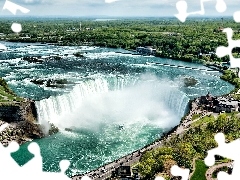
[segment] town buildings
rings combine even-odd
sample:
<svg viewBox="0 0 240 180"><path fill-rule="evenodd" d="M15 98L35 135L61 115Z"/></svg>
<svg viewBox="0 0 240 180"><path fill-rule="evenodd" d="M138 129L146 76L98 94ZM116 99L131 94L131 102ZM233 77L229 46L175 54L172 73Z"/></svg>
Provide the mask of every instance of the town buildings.
<svg viewBox="0 0 240 180"><path fill-rule="evenodd" d="M137 47L136 49L137 53L145 55L155 55L156 53L156 49L155 49L151 46L147 46L143 47Z"/></svg>
<svg viewBox="0 0 240 180"><path fill-rule="evenodd" d="M209 93L205 96L201 96L199 102L205 110L212 111L216 113L224 112L231 113L229 112L239 111L240 107L240 102L230 97L214 97Z"/></svg>

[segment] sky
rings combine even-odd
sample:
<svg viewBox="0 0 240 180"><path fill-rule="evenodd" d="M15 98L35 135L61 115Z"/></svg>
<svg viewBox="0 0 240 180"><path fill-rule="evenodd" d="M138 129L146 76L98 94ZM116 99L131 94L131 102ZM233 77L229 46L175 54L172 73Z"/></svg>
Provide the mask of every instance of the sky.
<svg viewBox="0 0 240 180"><path fill-rule="evenodd" d="M18 10L15 16L23 16L21 15L30 16L75 16L79 17L94 16L124 17L152 17L173 16L178 13L176 9L176 2L179 0L8 0L11 2L26 8L30 10L30 12L26 14L19 11ZM204 2L205 16L232 16L235 11L240 11L240 0L225 0L227 7L227 11L223 13L218 13L215 8L216 2L219 1L225 1L223 0L201 0L206 2ZM188 12L199 11L200 9L200 0L186 0L188 7ZM5 9L6 10L2 10L0 16L8 16L13 15L11 12ZM0 0L0 6L3 7L6 0Z"/></svg>

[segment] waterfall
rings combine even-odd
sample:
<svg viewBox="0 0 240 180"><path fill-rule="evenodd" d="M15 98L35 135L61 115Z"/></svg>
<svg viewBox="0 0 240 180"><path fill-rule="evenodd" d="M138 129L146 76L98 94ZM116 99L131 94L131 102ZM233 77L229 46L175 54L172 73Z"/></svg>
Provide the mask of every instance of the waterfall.
<svg viewBox="0 0 240 180"><path fill-rule="evenodd" d="M112 119L118 119L118 121L122 121L122 119L135 118L138 114L147 118L150 117L160 116L167 111L169 117L169 112L178 118L183 116L189 99L184 93L171 86L166 82L158 80L146 80L130 77L113 77L107 76L109 77L100 77L88 79L77 84L70 93L65 94L58 96L53 96L47 99L44 99L36 102L39 123L46 127L48 121L58 126L59 121L65 121L71 125L70 118L78 119L75 121L79 123L79 116L86 121L96 118L103 119L108 116ZM93 96L94 99L86 104L82 105L85 101ZM116 111L121 111L121 113L116 113ZM76 114L73 118L72 114ZM93 125L96 122L92 121ZM161 111L166 111L164 112L158 113ZM97 98L94 97L98 94ZM163 106L167 106L167 109ZM97 110L98 107L101 110Z"/></svg>
<svg viewBox="0 0 240 180"><path fill-rule="evenodd" d="M78 105L82 100L85 97L90 96L96 94L108 92L108 86L107 82L103 79L92 79L87 81L83 81L76 85L70 93L61 95L59 96L52 96L47 99L39 100L41 101L36 101L36 105L38 114L38 122L44 126L47 126L48 122L50 122L54 124L61 118L61 116L65 115L73 111ZM49 127L45 127L47 132Z"/></svg>
<svg viewBox="0 0 240 180"><path fill-rule="evenodd" d="M169 107L170 108L181 118L182 117L185 115L186 108L188 103L190 99L190 98L185 95L182 91L173 88L169 88L169 90L165 92L164 100Z"/></svg>

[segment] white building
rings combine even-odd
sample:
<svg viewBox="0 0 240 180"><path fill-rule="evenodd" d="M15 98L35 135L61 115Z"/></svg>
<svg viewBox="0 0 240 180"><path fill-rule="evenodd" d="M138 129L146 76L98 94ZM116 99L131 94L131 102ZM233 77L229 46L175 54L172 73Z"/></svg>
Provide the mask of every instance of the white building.
<svg viewBox="0 0 240 180"><path fill-rule="evenodd" d="M136 51L141 54L151 55L155 55L156 51L156 49L155 49L150 46L145 46L147 47L138 47L137 46Z"/></svg>

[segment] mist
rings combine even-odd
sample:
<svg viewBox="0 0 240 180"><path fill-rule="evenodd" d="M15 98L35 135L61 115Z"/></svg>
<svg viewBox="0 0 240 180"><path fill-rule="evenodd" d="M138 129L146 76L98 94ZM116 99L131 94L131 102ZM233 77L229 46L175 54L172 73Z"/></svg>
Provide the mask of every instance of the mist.
<svg viewBox="0 0 240 180"><path fill-rule="evenodd" d="M137 85L126 87L125 89L94 94L83 98L82 100L78 102L76 108L71 112L65 112L58 120L53 123L61 129L67 128L76 129L89 129L97 131L103 126L120 126L129 127L137 124L143 126L152 126L162 128L170 128L178 124L180 120L179 115L173 107L169 107L169 103L167 102L171 97L172 104L177 107L179 99L173 99L172 94L170 92L172 88L168 82L158 80L154 77L151 78L144 76Z"/></svg>

